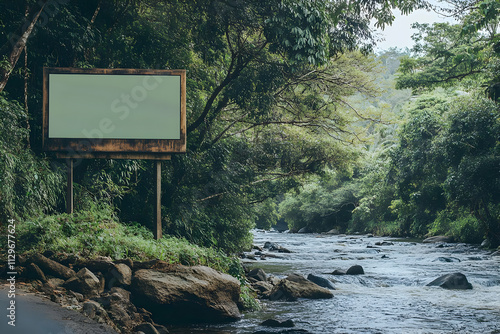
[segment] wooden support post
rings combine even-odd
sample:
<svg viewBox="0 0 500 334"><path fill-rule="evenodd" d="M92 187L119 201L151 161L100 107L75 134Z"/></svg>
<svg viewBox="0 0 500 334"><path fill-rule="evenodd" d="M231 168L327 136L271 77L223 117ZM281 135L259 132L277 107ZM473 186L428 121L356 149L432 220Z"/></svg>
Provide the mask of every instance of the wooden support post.
<svg viewBox="0 0 500 334"><path fill-rule="evenodd" d="M156 191L155 208L155 212L154 235L155 239L158 240L162 237L162 232L161 209L161 170L162 162L159 160L155 161L156 169L155 167L156 183Z"/></svg>
<svg viewBox="0 0 500 334"><path fill-rule="evenodd" d="M66 159L67 161L67 186L66 207L66 212L72 215L74 207L73 194L73 159L69 158L71 159Z"/></svg>

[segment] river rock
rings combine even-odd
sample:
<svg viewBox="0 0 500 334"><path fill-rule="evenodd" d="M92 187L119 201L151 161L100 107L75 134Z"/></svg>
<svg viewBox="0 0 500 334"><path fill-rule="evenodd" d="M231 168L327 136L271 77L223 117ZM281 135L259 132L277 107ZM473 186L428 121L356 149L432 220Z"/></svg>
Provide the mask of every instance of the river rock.
<svg viewBox="0 0 500 334"><path fill-rule="evenodd" d="M302 228L297 231L297 233L309 233L313 232L311 230L308 226L306 226Z"/></svg>
<svg viewBox="0 0 500 334"><path fill-rule="evenodd" d="M353 265L355 266L351 266L346 272L346 275L360 275L364 274L364 270L362 266L358 265Z"/></svg>
<svg viewBox="0 0 500 334"><path fill-rule="evenodd" d="M269 275L267 279L267 282L274 286L278 284L279 284L280 280L281 279L273 275Z"/></svg>
<svg viewBox="0 0 500 334"><path fill-rule="evenodd" d="M255 268L249 272L247 276L252 278L258 281L264 281L264 283L267 279L267 276L263 269L259 268Z"/></svg>
<svg viewBox="0 0 500 334"><path fill-rule="evenodd" d="M129 286L131 283L132 275L132 271L129 266L123 263L118 263L120 264L114 264L111 270L110 271L110 277L108 285L108 288L111 288L116 285L120 285Z"/></svg>
<svg viewBox="0 0 500 334"><path fill-rule="evenodd" d="M302 275L291 274L286 279L282 279L276 286L274 286L269 296L270 300L296 301L298 298L319 299L326 299L334 297L331 291L316 284L306 279Z"/></svg>
<svg viewBox="0 0 500 334"><path fill-rule="evenodd" d="M265 243L263 248L266 249L277 248L275 249L279 248L279 245L275 243L268 241L266 242Z"/></svg>
<svg viewBox="0 0 500 334"><path fill-rule="evenodd" d="M328 231L327 230L326 234L335 235L339 235L340 233L338 229L332 229Z"/></svg>
<svg viewBox="0 0 500 334"><path fill-rule="evenodd" d="M307 277L307 279L320 286L326 288L333 290L335 290L335 288L333 284L330 280L327 279L313 274L309 274Z"/></svg>
<svg viewBox="0 0 500 334"><path fill-rule="evenodd" d="M425 286L439 286L446 289L472 289L472 285L468 281L465 275L461 273L454 273L450 274L444 275L434 280Z"/></svg>
<svg viewBox="0 0 500 334"><path fill-rule="evenodd" d="M46 274L54 276L59 278L68 279L76 275L76 273L71 269L59 263L48 258L41 254L35 254L32 258L33 263L34 263Z"/></svg>
<svg viewBox="0 0 500 334"><path fill-rule="evenodd" d="M251 285L253 289L257 291L261 294L263 295L267 295L269 294L273 287L273 285L269 283L261 281L257 281Z"/></svg>
<svg viewBox="0 0 500 334"><path fill-rule="evenodd" d="M292 251L284 247L280 246L280 248L278 250L279 253L293 253Z"/></svg>
<svg viewBox="0 0 500 334"><path fill-rule="evenodd" d="M289 319L285 321L281 322L277 320L273 319L268 319L266 320L260 324L261 326L270 327L274 327L279 328L277 327L286 328L291 328L295 326L295 325L292 319Z"/></svg>
<svg viewBox="0 0 500 334"><path fill-rule="evenodd" d="M435 236L429 237L423 240L422 242L425 243L449 243L453 242L453 238L448 236L444 236L442 235L440 236Z"/></svg>
<svg viewBox="0 0 500 334"><path fill-rule="evenodd" d="M129 298L129 294L120 289L115 287L107 293L101 294L99 298L93 298L100 303L105 309L111 320L125 332L131 332L134 327L144 322L143 318L139 313L135 305L130 302Z"/></svg>
<svg viewBox="0 0 500 334"><path fill-rule="evenodd" d="M84 302L82 309L83 314L88 317L95 320L96 321L101 323L105 322L109 322L109 318L106 311L104 309L98 302L91 300L90 301Z"/></svg>
<svg viewBox="0 0 500 334"><path fill-rule="evenodd" d="M27 267L27 275L28 277L33 279L37 279L44 283L47 282L47 279L42 270L34 263L30 263Z"/></svg>
<svg viewBox="0 0 500 334"><path fill-rule="evenodd" d="M95 273L99 272L106 273L111 270L114 266L115 265L109 257L101 257L103 256L92 259L78 259L74 265L73 267L79 269L86 268Z"/></svg>
<svg viewBox="0 0 500 334"><path fill-rule="evenodd" d="M386 241L379 241L374 243L376 244L374 245L379 246L390 246L394 245L394 243Z"/></svg>
<svg viewBox="0 0 500 334"><path fill-rule="evenodd" d="M237 305L239 301L240 289L240 283L236 278L207 267L201 266L189 267L178 265L165 272L149 269L144 269L136 271L133 276L131 288L133 293L133 299L135 304L152 312L156 322L162 323L171 322L218 322L239 319L241 316Z"/></svg>
<svg viewBox="0 0 500 334"><path fill-rule="evenodd" d="M254 334L305 334L310 333L310 332L304 329L289 329L280 331L270 330L261 330L251 333Z"/></svg>
<svg viewBox="0 0 500 334"><path fill-rule="evenodd" d="M345 275L346 273L346 271L341 269L336 269L331 273L329 274L334 275Z"/></svg>
<svg viewBox="0 0 500 334"><path fill-rule="evenodd" d="M432 261L434 262L438 261L443 262L461 262L461 260L457 258L453 257L439 257Z"/></svg>
<svg viewBox="0 0 500 334"><path fill-rule="evenodd" d="M149 323L144 323L135 327L135 331L139 332L143 332L145 334L160 334L153 324Z"/></svg>
<svg viewBox="0 0 500 334"><path fill-rule="evenodd" d="M91 296L98 295L100 291L101 285L99 280L88 268L83 268L73 277L64 282L63 287L70 290L83 294L85 296Z"/></svg>

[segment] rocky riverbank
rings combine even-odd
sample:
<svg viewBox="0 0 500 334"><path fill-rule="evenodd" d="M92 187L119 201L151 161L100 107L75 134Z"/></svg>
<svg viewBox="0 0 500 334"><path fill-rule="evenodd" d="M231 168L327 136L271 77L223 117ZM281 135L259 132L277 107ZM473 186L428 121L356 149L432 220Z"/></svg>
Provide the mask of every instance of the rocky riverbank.
<svg viewBox="0 0 500 334"><path fill-rule="evenodd" d="M204 266L191 266L175 265L159 260L143 262L128 259L117 261L104 257L93 259L83 259L72 255L47 253L43 254L36 254L28 258L19 257L17 270L18 274L24 281L24 286L34 292L38 292L67 309L78 311L99 323L106 324L119 333L156 334L168 333L167 325L175 323L210 322L220 322L236 320L241 317L240 282L233 277ZM3 277L6 272L4 268L1 273Z"/></svg>

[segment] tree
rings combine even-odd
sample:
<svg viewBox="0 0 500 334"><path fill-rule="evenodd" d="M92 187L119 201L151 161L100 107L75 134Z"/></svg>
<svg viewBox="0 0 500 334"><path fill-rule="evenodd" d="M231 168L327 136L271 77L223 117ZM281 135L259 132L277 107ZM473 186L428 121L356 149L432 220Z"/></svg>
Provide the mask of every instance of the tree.
<svg viewBox="0 0 500 334"><path fill-rule="evenodd" d="M473 0L453 0L445 2L452 7L444 10L438 6L434 9L444 11L458 19L461 23L457 25L451 25L447 23L436 23L431 26L427 24L415 24L414 27L419 31L412 37L416 43L412 50L414 56L403 59L400 68L401 75L398 79L397 88L431 88L440 86L448 87L459 83L468 90L475 89L483 89L487 95L494 100L498 100L500 96L500 35L498 31L498 26L500 14L500 2L496 0L485 0L481 1Z"/></svg>
<svg viewBox="0 0 500 334"><path fill-rule="evenodd" d="M2 61L0 68L0 92L3 91L11 74L17 63L21 54L25 48L27 41L31 34L40 16L44 10L48 0L43 0L35 4L26 3L25 8L25 15L18 31L18 34L14 33L8 36L8 42L5 43L0 50L0 55L6 57Z"/></svg>
<svg viewBox="0 0 500 334"><path fill-rule="evenodd" d="M483 226L486 236L495 247L500 245L500 150L500 111L497 105L487 100L479 98L463 98L457 102L449 116L449 121L442 141L450 167L445 183L446 194L454 204L467 208Z"/></svg>
<svg viewBox="0 0 500 334"><path fill-rule="evenodd" d="M441 90L421 96L408 106L408 118L402 127L399 134L399 145L391 154L391 160L389 173L396 187L396 197L392 204L392 208L397 214L401 233L407 235L423 235L427 233L429 225L434 221L438 212L446 207L446 202L442 185L446 177L447 169L438 139L441 134L449 104L452 100L449 95Z"/></svg>

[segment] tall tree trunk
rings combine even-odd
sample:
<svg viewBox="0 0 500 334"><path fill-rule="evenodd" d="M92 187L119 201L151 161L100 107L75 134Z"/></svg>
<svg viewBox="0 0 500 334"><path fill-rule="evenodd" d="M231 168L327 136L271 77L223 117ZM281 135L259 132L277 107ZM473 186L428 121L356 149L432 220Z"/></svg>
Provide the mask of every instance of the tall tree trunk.
<svg viewBox="0 0 500 334"><path fill-rule="evenodd" d="M21 35L13 42L11 47L8 47L7 56L8 60L8 64L7 68L0 68L0 92L2 92L6 85L12 72L16 65L26 45L28 39L33 30L33 29L48 0L42 0L40 9L33 16L31 21L28 25L23 23L23 27L21 29ZM1 53L0 57L3 56Z"/></svg>
<svg viewBox="0 0 500 334"><path fill-rule="evenodd" d="M89 33L91 30L100 11L102 4L102 0L98 2L98 4L90 21L87 27L87 32ZM91 48L89 48L85 50L84 55L85 60L87 61L91 58L90 57Z"/></svg>
<svg viewBox="0 0 500 334"><path fill-rule="evenodd" d="M27 45L25 45L24 50L25 55L24 64L24 105L26 116L26 127L28 131L27 142L27 147L30 148L30 125L29 120L28 99L28 54Z"/></svg>

